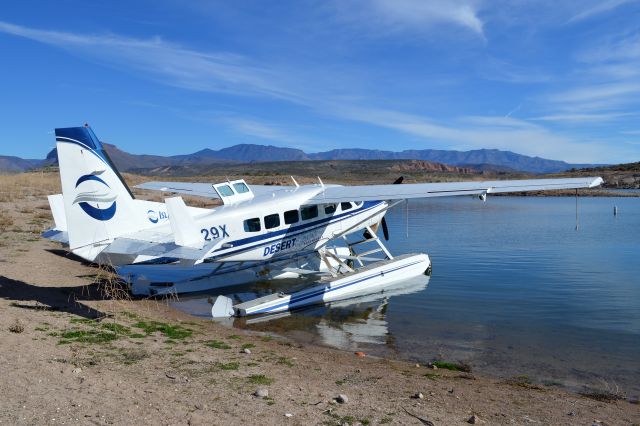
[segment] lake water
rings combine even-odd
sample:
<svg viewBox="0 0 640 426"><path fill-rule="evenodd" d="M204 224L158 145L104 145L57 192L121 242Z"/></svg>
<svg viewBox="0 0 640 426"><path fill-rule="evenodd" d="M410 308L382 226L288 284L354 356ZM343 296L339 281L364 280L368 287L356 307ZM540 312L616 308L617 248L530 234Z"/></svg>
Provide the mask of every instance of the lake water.
<svg viewBox="0 0 640 426"><path fill-rule="evenodd" d="M433 275L402 283L390 292L299 311L273 319L234 319L232 326L277 333L304 341L382 356L402 358L424 363L436 359L465 361L478 373L500 377L526 375L535 381L580 390L586 388L615 390L619 388L631 396L640 394L640 198L579 198L579 226L576 232L575 199L570 197L490 197L486 203L470 197L411 201L407 209L403 206L390 211L387 216L391 237L387 245L394 255L421 251L430 255L433 265ZM204 295L181 298L175 306L197 315L208 315L210 307ZM613 206L618 206L618 216L613 215Z"/></svg>

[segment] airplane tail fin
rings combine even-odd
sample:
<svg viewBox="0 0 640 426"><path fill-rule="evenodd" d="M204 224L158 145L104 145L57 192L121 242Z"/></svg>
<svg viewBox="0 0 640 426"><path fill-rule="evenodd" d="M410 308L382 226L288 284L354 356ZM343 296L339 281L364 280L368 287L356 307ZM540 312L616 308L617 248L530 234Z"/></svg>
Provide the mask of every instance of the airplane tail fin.
<svg viewBox="0 0 640 426"><path fill-rule="evenodd" d="M116 237L139 229L138 218L135 211L133 195L90 127L86 125L82 127L61 128L55 129L56 142L69 243L70 249L85 259L93 261L99 252Z"/></svg>

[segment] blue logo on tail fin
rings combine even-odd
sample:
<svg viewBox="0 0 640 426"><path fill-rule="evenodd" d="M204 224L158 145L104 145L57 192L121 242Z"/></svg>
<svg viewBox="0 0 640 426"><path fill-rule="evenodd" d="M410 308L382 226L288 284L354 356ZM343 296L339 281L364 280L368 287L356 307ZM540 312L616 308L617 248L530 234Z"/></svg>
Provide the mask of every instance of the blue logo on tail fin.
<svg viewBox="0 0 640 426"><path fill-rule="evenodd" d="M90 181L99 182L107 188L101 192L99 190L95 190L79 192L73 202L73 204L78 204L84 212L94 219L102 221L110 220L116 214L116 201L117 195L111 193L111 189L107 183L99 177L94 175L82 175L77 181L75 187L78 188L83 182ZM102 209L98 206L94 206L88 203L112 203L106 208Z"/></svg>

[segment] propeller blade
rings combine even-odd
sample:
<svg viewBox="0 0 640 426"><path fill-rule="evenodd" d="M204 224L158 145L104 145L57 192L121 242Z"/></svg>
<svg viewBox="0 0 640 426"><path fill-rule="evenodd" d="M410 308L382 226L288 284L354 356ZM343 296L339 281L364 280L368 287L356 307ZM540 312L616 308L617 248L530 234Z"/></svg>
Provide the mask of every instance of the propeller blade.
<svg viewBox="0 0 640 426"><path fill-rule="evenodd" d="M389 234L387 225L384 215L381 221L381 222L383 233L385 240L389 241Z"/></svg>
<svg viewBox="0 0 640 426"><path fill-rule="evenodd" d="M384 238L387 242L389 239L389 234L387 225L385 217L383 215L381 222ZM404 177L400 175L393 183L394 185L397 184L402 184Z"/></svg>

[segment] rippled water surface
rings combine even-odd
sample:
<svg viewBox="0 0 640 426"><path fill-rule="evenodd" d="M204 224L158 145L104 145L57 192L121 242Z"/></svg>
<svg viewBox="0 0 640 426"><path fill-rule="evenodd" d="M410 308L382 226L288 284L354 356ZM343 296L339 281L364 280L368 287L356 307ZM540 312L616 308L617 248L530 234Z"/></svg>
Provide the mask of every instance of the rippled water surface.
<svg viewBox="0 0 640 426"><path fill-rule="evenodd" d="M579 198L578 231L575 231L575 199L567 197L490 197L486 204L472 198L434 199L410 202L408 212L403 205L387 214L391 237L388 246L392 253L425 252L431 256L434 268L431 278L419 278L401 284L388 293L313 308L271 319L233 320L233 326L275 332L306 341L385 356L399 357L424 362L437 358L467 361L477 372L502 377L525 374L539 382L581 389L585 386L615 390L616 385L631 395L640 394L640 198ZM208 315L210 307L205 295L181 299L176 306L198 315ZM618 216L613 215L613 205L618 206Z"/></svg>

